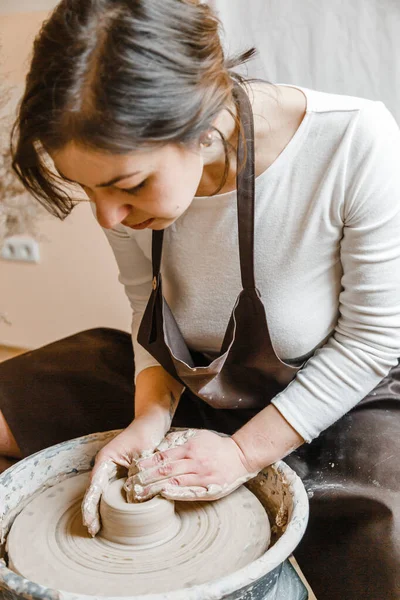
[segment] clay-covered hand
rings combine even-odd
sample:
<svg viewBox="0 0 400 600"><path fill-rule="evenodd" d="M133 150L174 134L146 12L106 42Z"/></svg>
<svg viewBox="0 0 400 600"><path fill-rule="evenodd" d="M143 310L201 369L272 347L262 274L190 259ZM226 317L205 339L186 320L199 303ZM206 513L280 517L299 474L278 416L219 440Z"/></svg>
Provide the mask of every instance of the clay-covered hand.
<svg viewBox="0 0 400 600"><path fill-rule="evenodd" d="M101 497L109 482L117 477L119 469L129 469L140 456L149 455L166 433L149 420L137 418L124 430L100 450L96 457L89 484L82 503L82 511L83 523L87 528L90 535L94 537L101 528L99 509Z"/></svg>
<svg viewBox="0 0 400 600"><path fill-rule="evenodd" d="M168 499L175 500L216 500L229 494L243 483L256 476L258 472L252 472L241 449L232 437L219 435L211 431L191 429L168 434L151 457L137 460L138 473L128 478L125 484L125 489L135 497L136 501L145 501L158 494Z"/></svg>

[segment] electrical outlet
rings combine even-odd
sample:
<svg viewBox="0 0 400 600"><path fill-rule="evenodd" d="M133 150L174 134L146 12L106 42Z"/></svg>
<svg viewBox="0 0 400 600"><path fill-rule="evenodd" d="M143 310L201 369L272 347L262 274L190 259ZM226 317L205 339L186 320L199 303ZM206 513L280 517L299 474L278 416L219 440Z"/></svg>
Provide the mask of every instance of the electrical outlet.
<svg viewBox="0 0 400 600"><path fill-rule="evenodd" d="M5 239L3 246L2 246L0 255L2 259L16 261L39 263L40 258L39 245L37 241L28 236L17 235Z"/></svg>

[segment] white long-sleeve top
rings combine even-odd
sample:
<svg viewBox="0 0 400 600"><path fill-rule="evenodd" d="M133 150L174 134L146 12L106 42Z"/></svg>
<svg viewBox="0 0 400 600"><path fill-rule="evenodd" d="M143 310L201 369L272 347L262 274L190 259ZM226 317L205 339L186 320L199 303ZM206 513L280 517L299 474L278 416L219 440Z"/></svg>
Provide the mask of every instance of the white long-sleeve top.
<svg viewBox="0 0 400 600"><path fill-rule="evenodd" d="M273 399L273 404L306 441L310 441L352 408L382 380L400 356L400 131L393 117L382 102L300 88L307 97L307 112L297 132L277 159L256 180L255 265L256 283L265 306L271 337L276 352L283 361L311 356L292 382ZM212 197L195 197L186 212L165 231L162 270L166 298L189 347L214 355L219 352L232 309L241 288L238 246L236 195L234 191ZM137 331L151 291L151 230L134 230L119 224L112 230L104 230L114 252L120 271L119 280L124 286L133 310L132 331L136 376L145 368L158 364L137 342Z"/></svg>

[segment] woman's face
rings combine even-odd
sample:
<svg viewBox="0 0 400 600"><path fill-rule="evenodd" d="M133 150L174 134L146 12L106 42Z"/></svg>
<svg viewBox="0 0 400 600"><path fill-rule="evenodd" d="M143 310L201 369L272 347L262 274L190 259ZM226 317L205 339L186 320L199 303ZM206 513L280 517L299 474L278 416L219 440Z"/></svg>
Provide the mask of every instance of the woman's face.
<svg viewBox="0 0 400 600"><path fill-rule="evenodd" d="M191 203L201 180L204 164L200 151L181 145L171 144L149 151L139 151L126 155L113 155L88 149L71 142L61 150L51 154L56 168L62 177L81 185L91 201L95 203L98 223L103 227L111 228L120 223L133 228L142 229L148 227L155 230L165 229L183 214Z"/></svg>

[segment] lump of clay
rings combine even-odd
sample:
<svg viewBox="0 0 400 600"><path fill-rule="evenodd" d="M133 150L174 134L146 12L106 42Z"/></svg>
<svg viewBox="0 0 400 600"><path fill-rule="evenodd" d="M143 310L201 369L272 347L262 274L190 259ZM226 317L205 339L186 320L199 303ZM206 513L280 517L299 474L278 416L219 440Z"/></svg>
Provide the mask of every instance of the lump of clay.
<svg viewBox="0 0 400 600"><path fill-rule="evenodd" d="M109 485L101 500L100 509L102 527L99 535L105 539L117 543L133 546L154 546L166 543L177 534L182 523L175 511L175 503L160 497L156 497L144 503L127 504L124 486L125 479L119 479Z"/></svg>

